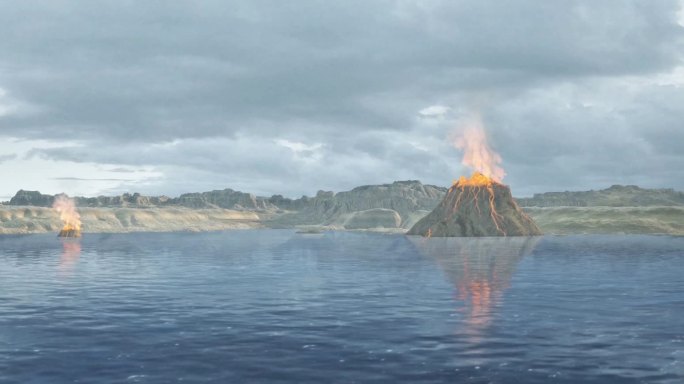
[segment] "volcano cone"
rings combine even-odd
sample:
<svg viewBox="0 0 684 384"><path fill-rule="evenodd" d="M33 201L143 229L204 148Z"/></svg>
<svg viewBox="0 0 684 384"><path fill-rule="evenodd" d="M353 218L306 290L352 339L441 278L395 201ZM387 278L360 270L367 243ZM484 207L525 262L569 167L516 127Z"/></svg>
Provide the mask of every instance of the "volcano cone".
<svg viewBox="0 0 684 384"><path fill-rule="evenodd" d="M489 180L483 183L473 183L467 179L463 179L451 187L442 202L429 214L418 222L408 231L407 235L419 235L429 237L473 237L496 236L532 236L543 234L532 219L522 211L513 198L509 187L505 185Z"/></svg>
<svg viewBox="0 0 684 384"><path fill-rule="evenodd" d="M59 232L58 237L62 237L71 238L81 237L81 233L79 230L73 229L63 229Z"/></svg>

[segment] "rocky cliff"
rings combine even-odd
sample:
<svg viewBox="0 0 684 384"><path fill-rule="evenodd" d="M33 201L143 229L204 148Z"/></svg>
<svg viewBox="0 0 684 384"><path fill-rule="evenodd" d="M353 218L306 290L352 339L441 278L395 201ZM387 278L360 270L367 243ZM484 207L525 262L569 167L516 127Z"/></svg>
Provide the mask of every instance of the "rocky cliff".
<svg viewBox="0 0 684 384"><path fill-rule="evenodd" d="M167 201L168 205L178 205L193 208L220 208L240 210L261 210L278 209L265 198L257 197L252 194L228 189L199 193L188 193Z"/></svg>
<svg viewBox="0 0 684 384"><path fill-rule="evenodd" d="M77 206L82 207L148 207L164 205L168 204L170 200L167 196L145 196L138 193L131 194L126 193L118 196L79 197L74 198ZM36 191L19 190L14 197L13 196L7 205L14 206L22 206L51 207L57 195L46 195Z"/></svg>
<svg viewBox="0 0 684 384"><path fill-rule="evenodd" d="M118 196L101 196L89 198L85 197L75 197L76 205L82 207L125 207L140 208L160 206L169 204L170 198L166 196L145 196L138 193L128 194L130 193L125 193Z"/></svg>
<svg viewBox="0 0 684 384"><path fill-rule="evenodd" d="M56 196L42 194L38 191L33 191L19 190L15 195L9 202L9 205L18 206L27 206L50 207L53 203Z"/></svg>
<svg viewBox="0 0 684 384"><path fill-rule="evenodd" d="M279 217L274 221L274 225L316 224L349 228L358 228L360 222L366 222L375 227L392 228L408 228L417 220L417 216L424 215L437 205L446 192L446 188L429 185L424 185L418 181L398 181L391 184L361 186L345 192L338 193L319 191L316 196L312 198L304 197L300 199L282 202L281 198L270 200L274 203L280 202L279 207L286 209L296 209L296 211L288 213Z"/></svg>
<svg viewBox="0 0 684 384"><path fill-rule="evenodd" d="M74 197L77 207L120 207L143 208L174 206L181 206L195 209L210 208L220 208L240 210L265 210L277 208L266 199L255 197L254 195L229 189L198 193L192 193L184 194L176 198L170 198L166 196L146 196L139 193L126 193L116 196L80 197ZM56 195L44 195L37 191L30 191L20 190L8 203L12 206L24 206L51 207Z"/></svg>
<svg viewBox="0 0 684 384"><path fill-rule="evenodd" d="M313 197L304 196L297 199L291 199L278 195L267 198L229 189L198 193L187 193L175 198L163 196L145 196L138 193L117 196L81 197L74 198L78 207L125 208L151 208L184 207L194 209L224 209L259 212L267 225L278 227L288 227L296 225L320 225L351 229L380 228L400 229L409 227L434 207L442 198L447 189L429 185L424 185L418 181L398 181L390 184L361 186L348 191L337 193L326 191L320 191ZM12 206L25 206L50 207L55 197L38 192L21 190L8 204Z"/></svg>

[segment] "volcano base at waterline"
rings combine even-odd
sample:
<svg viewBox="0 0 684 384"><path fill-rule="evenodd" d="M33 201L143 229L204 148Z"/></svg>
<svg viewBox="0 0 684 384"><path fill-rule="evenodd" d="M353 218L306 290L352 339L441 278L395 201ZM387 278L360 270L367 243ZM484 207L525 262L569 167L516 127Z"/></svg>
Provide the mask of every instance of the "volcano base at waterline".
<svg viewBox="0 0 684 384"><path fill-rule="evenodd" d="M415 224L406 234L411 235L419 235L429 237L474 237L497 236L533 236L542 234L533 220L522 211L513 198L509 187L500 183L492 182L485 185L464 185L454 184L439 205L429 214Z"/></svg>
<svg viewBox="0 0 684 384"><path fill-rule="evenodd" d="M79 230L73 229L63 229L59 232L58 237L72 238L81 237L81 233Z"/></svg>

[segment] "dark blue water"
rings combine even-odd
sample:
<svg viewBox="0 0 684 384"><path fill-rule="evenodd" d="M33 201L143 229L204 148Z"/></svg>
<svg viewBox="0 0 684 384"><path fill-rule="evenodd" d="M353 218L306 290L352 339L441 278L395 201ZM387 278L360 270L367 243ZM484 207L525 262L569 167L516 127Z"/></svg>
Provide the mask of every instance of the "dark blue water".
<svg viewBox="0 0 684 384"><path fill-rule="evenodd" d="M78 242L63 242L51 235L0 237L0 383L30 383L313 382L598 383L684 383L684 238L636 236L547 237L539 239L412 239L402 236L349 233L302 235L288 231L266 230L194 234L149 234L87 235Z"/></svg>

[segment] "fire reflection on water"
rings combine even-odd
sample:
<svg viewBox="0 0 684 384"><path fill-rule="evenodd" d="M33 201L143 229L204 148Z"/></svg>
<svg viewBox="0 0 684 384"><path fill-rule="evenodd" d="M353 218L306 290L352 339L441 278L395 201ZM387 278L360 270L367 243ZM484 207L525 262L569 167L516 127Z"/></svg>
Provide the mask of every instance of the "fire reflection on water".
<svg viewBox="0 0 684 384"><path fill-rule="evenodd" d="M73 269L75 265L78 261L80 257L81 251L81 244L79 240L69 239L63 239L62 242L63 248L59 264L59 270L63 272L67 272Z"/></svg>
<svg viewBox="0 0 684 384"><path fill-rule="evenodd" d="M504 290L508 288L516 268L523 257L533 251L540 237L505 237L501 238L490 237L486 238L410 238L422 254L436 262L456 289L454 300L464 305L458 309L463 315L463 328L458 331L472 343L478 343L494 319L497 307L502 304Z"/></svg>

